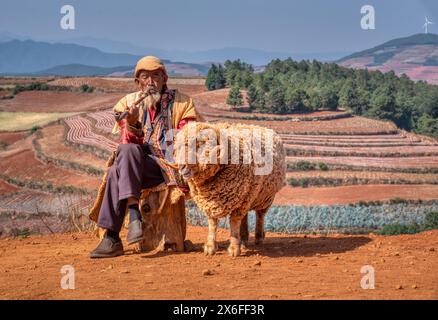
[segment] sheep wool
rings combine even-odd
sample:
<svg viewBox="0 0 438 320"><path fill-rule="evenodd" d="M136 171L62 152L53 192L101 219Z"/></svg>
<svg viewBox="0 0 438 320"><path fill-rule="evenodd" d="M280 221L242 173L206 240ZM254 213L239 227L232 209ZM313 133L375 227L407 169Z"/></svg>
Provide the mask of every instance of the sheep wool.
<svg viewBox="0 0 438 320"><path fill-rule="evenodd" d="M280 136L270 129L253 125L222 123L205 123L197 122L186 126L177 135L174 157L177 161L180 173L187 178L191 196L196 204L207 216L209 220L209 237L205 249L205 254L213 254L216 247L214 242L217 219L230 215L231 238L230 240L232 248L227 251L233 256L238 255L241 251L235 247L240 244L240 232L241 222L247 229L247 213L255 209L257 216L256 231L256 241L260 242L264 236L263 227L263 217L271 205L277 192L286 184L286 174L285 151ZM189 161L189 150L193 151L196 145L196 164ZM202 157L210 159L209 163L199 161ZM243 231L243 242L248 240Z"/></svg>

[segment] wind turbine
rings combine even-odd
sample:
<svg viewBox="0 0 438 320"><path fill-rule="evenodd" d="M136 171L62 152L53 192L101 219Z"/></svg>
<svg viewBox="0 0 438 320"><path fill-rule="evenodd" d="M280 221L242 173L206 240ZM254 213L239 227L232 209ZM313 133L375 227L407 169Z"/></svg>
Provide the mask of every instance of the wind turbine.
<svg viewBox="0 0 438 320"><path fill-rule="evenodd" d="M428 25L431 24L435 24L429 20L428 19L425 15L425 22L423 26L423 27L425 30L425 34L428 34Z"/></svg>

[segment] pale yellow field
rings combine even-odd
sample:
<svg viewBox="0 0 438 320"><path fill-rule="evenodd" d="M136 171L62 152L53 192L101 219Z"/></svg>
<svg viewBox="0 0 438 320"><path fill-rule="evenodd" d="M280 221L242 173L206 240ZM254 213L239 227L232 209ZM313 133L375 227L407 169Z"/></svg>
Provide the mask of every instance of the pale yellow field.
<svg viewBox="0 0 438 320"><path fill-rule="evenodd" d="M71 116L78 113L61 113L53 112L55 113L29 112L0 112L0 131L17 131L26 130L30 129L35 126L43 126L53 121L63 118Z"/></svg>

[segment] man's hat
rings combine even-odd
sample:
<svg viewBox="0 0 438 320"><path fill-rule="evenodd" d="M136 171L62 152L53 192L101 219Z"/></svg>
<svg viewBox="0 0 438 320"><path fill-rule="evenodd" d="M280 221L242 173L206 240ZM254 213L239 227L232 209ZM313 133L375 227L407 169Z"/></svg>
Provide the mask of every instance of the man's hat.
<svg viewBox="0 0 438 320"><path fill-rule="evenodd" d="M137 78L138 74L141 70L151 71L160 69L161 70L167 75L167 73L164 64L162 63L160 59L154 56L145 56L138 61L136 65L135 70L134 76Z"/></svg>

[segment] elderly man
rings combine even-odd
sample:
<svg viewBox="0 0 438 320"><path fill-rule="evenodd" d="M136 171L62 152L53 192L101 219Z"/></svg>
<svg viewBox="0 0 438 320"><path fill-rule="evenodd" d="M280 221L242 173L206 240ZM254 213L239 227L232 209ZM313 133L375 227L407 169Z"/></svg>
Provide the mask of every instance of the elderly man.
<svg viewBox="0 0 438 320"><path fill-rule="evenodd" d="M140 242L143 237L141 217L138 204L142 189L155 186L164 182L168 185L180 185L181 180L176 172L170 167L165 165L163 159L172 160L168 158L173 142L173 130L180 129L188 122L192 120L199 120L199 115L195 109L192 99L176 90L169 90L166 83L168 78L165 67L157 57L147 56L138 61L135 70L135 81L138 87L139 91L127 95L116 104L113 109L116 121L113 133L120 131L120 143L116 155L116 160L108 172L104 195L98 218L97 225L106 230L104 237L97 247L90 254L91 258L115 257L124 254L123 246L119 235L125 216L125 212L129 210L129 221L127 239L128 244Z"/></svg>

